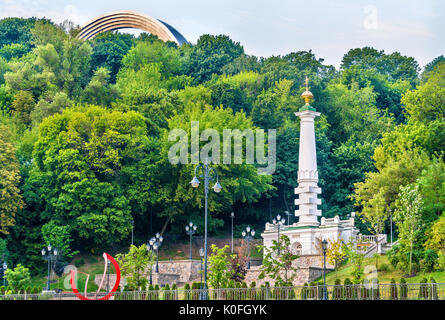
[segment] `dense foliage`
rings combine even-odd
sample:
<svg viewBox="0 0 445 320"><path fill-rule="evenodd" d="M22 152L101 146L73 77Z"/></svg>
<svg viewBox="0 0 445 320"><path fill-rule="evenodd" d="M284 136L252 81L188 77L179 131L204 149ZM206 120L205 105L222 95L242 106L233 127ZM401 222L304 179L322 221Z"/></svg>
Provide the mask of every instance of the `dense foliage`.
<svg viewBox="0 0 445 320"><path fill-rule="evenodd" d="M444 265L443 215L445 184L443 154L445 147L444 100L445 63L442 55L428 64L422 75L414 58L366 47L353 49L345 54L339 71L309 51L296 51L283 56L260 58L246 54L242 45L225 36L202 35L196 45L165 43L150 35L142 34L138 37L108 31L87 42L74 37L78 31L70 24L56 25L46 20L8 18L0 21L0 193L0 238L6 244L8 264L22 263L35 272L45 267L40 255L40 248L50 242L61 249L62 257L69 260L77 251L94 253L128 244L134 220L135 243L141 243L151 236L148 231L161 231L173 239L185 236L182 225L193 218L202 234L203 189L194 190L189 183L193 176L194 164L172 164L168 159L169 148L176 142L168 138L173 129L182 129L190 140L192 121L199 121L200 130L211 128L222 134L224 129L276 129L277 155L276 172L272 175L259 175L256 164L214 165L224 190L209 195L209 232L214 235L225 232L231 210L236 213L238 225L249 224L260 230L271 217L286 210L293 211L293 188L297 186L299 121L293 114L304 104L299 97L304 89L304 78L308 75L315 99L312 105L323 114L316 121L316 130L320 184L323 190L323 216L344 218L354 210L366 218L358 222L363 232L379 232L388 227L387 216L403 209L406 186L418 193L422 223L413 241L402 241L393 259L415 265L423 259L435 259L433 254L423 255L426 249L434 251L438 257L432 267ZM403 229L406 224L401 213L397 225Z"/></svg>

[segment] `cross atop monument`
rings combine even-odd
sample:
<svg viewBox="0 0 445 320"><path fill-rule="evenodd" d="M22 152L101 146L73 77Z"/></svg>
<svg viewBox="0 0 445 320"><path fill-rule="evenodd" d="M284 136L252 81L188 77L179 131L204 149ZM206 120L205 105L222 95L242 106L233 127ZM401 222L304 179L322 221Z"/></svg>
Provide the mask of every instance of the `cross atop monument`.
<svg viewBox="0 0 445 320"><path fill-rule="evenodd" d="M309 91L309 85L308 87L309 80L307 76L305 78L306 91Z"/></svg>

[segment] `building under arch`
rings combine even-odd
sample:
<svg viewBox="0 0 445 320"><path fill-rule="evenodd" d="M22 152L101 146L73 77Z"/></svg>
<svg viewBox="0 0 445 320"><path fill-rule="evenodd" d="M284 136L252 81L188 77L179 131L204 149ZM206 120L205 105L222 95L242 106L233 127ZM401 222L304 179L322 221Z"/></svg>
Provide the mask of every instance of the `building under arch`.
<svg viewBox="0 0 445 320"><path fill-rule="evenodd" d="M180 45L187 42L184 36L178 31L170 25L162 21L140 13L129 11L116 11L99 16L88 22L81 30L78 36L81 39L88 40L93 38L98 34L102 32L127 28L136 28L157 36L161 41L172 41Z"/></svg>

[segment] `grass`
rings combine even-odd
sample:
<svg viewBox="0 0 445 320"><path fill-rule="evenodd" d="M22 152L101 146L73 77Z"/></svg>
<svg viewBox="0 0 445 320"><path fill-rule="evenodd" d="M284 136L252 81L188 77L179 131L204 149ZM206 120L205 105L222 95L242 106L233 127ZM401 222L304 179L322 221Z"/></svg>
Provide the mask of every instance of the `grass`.
<svg viewBox="0 0 445 320"><path fill-rule="evenodd" d="M377 270L377 277L380 283L390 283L393 277L398 283L401 278L405 276L406 272L394 269L389 262L387 256L384 255L379 257L379 269L386 264L387 270ZM343 284L346 278L353 278L351 274L353 269L352 264L345 264L337 268L337 271L333 271L326 274L326 282L331 285L335 284L335 280L339 278ZM412 277L406 278L407 283L419 283L423 278L427 278L428 282L432 276L437 283L445 283L445 272L436 271L436 272L427 273L421 272ZM364 278L372 276L370 271L375 270L375 258L365 258L363 266L368 273L364 274ZM321 276L318 280L322 280Z"/></svg>

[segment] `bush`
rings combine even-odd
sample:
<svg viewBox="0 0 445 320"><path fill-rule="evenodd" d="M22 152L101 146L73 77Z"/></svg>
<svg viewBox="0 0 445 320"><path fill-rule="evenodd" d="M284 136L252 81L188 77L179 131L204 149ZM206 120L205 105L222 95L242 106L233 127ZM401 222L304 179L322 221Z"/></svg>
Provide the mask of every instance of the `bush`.
<svg viewBox="0 0 445 320"><path fill-rule="evenodd" d="M391 300L397 300L398 298L398 291L395 279L393 277L391 280L390 294Z"/></svg>
<svg viewBox="0 0 445 320"><path fill-rule="evenodd" d="M428 285L427 283L427 279L425 278L424 277L420 283L419 291L418 296L419 299L428 299L429 295Z"/></svg>
<svg viewBox="0 0 445 320"><path fill-rule="evenodd" d="M367 279L363 279L361 283L362 284L361 289L361 299L365 300L370 299L371 295L369 287L370 287L369 281Z"/></svg>
<svg viewBox="0 0 445 320"><path fill-rule="evenodd" d="M408 292L408 288L407 287L405 278L401 278L400 283L400 299L407 299Z"/></svg>
<svg viewBox="0 0 445 320"><path fill-rule="evenodd" d="M324 285L323 281L319 281L317 284L318 298L319 300L323 300L324 286Z"/></svg>
<svg viewBox="0 0 445 320"><path fill-rule="evenodd" d="M390 269L389 265L384 263L385 264L381 264L379 268L379 271L386 272L390 270Z"/></svg>
<svg viewBox="0 0 445 320"><path fill-rule="evenodd" d="M398 256L400 249L400 245L396 245L392 247L386 254L388 258L388 260L394 269L395 268L396 268L399 261L399 256Z"/></svg>
<svg viewBox="0 0 445 320"><path fill-rule="evenodd" d="M163 287L164 295L164 300L172 300L171 297L170 288L169 284L166 284L164 288Z"/></svg>
<svg viewBox="0 0 445 320"><path fill-rule="evenodd" d="M190 286L187 282L184 287L184 299L186 300L190 300L191 298L191 294L190 290L191 290Z"/></svg>
<svg viewBox="0 0 445 320"><path fill-rule="evenodd" d="M431 272L434 270L438 260L438 255L434 250L430 249L429 249L424 252L423 258L420 263L421 267L421 270L425 272Z"/></svg>
<svg viewBox="0 0 445 320"><path fill-rule="evenodd" d="M309 295L308 283L304 283L304 285L302 289L301 288L300 296L301 300L307 300Z"/></svg>
<svg viewBox="0 0 445 320"><path fill-rule="evenodd" d="M177 284L175 283L173 283L171 289L172 291L173 289L172 298L173 300L177 300L178 299L177 294Z"/></svg>
<svg viewBox="0 0 445 320"><path fill-rule="evenodd" d="M344 281L344 287L343 294L342 298L345 299L352 299L352 283L350 279L348 278L347 277Z"/></svg>
<svg viewBox="0 0 445 320"><path fill-rule="evenodd" d="M431 280L431 295L432 299L437 300L438 300L438 296L437 287L435 279L431 277L430 282Z"/></svg>
<svg viewBox="0 0 445 320"><path fill-rule="evenodd" d="M160 288L158 284L157 283L154 287L154 291L155 291L153 295L153 299L156 300L160 299L159 298L159 292Z"/></svg>
<svg viewBox="0 0 445 320"><path fill-rule="evenodd" d="M332 297L333 300L338 300L342 298L342 290L341 281L340 279L336 279L335 281L335 285L333 290Z"/></svg>
<svg viewBox="0 0 445 320"><path fill-rule="evenodd" d="M371 289L372 295L372 299L375 300L379 300L380 298L380 292L379 283L378 279L372 279L376 281L375 282L373 281Z"/></svg>
<svg viewBox="0 0 445 320"><path fill-rule="evenodd" d="M13 269L7 269L5 272L5 276L9 287L14 290L18 290L22 291L27 287L30 282L31 278L30 274L29 269L25 267L20 264L19 264Z"/></svg>

